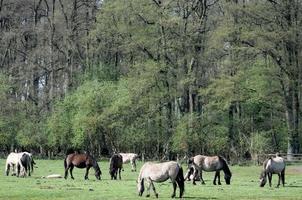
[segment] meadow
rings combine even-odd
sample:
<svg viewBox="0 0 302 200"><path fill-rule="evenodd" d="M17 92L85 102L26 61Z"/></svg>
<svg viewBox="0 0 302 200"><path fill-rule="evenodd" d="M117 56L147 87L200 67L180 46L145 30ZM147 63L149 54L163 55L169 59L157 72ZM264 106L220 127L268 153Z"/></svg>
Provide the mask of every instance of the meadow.
<svg viewBox="0 0 302 200"><path fill-rule="evenodd" d="M137 196L136 181L139 172L131 172L129 164L124 165L124 170L122 173L122 180L111 180L108 171L109 167L109 163L105 161L99 162L100 167L102 171L102 181L97 181L94 175L94 170L90 169L89 180L84 180L84 176L85 170L74 168L74 174L75 180L69 179L46 179L41 177L53 174L64 174L63 160L36 160L37 167L31 177L19 178L12 176L4 176L4 170L5 160L0 159L0 164L3 168L0 178L0 199L18 200L20 199L33 200L56 199L62 200L69 199L81 200L112 199L156 199L151 189L151 198L145 198L146 191L142 197ZM186 181L184 199L283 199L302 199L302 165L293 165L286 168L285 187L275 188L278 179L276 174L273 177L273 188L267 185L263 188L259 187L258 177L262 166L231 166L230 168L233 174L231 185L225 185L224 179L221 186L213 186L212 181L215 173L203 173L204 179L207 185L201 185L199 181L195 186L190 182ZM169 181L162 183L154 183L160 199L169 199L172 192L172 185ZM138 163L138 169L141 167L142 163ZM186 171L186 165L182 166ZM177 189L177 198L179 193Z"/></svg>

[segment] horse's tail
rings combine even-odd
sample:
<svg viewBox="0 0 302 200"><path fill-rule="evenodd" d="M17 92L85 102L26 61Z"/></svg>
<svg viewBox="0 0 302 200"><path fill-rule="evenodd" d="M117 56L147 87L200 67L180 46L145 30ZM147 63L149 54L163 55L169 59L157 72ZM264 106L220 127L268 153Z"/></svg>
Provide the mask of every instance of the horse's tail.
<svg viewBox="0 0 302 200"><path fill-rule="evenodd" d="M185 182L183 171L183 169L180 165L179 168L179 169L176 179L176 181L179 187L180 191L180 198L181 198L184 192L185 186L184 182Z"/></svg>
<svg viewBox="0 0 302 200"><path fill-rule="evenodd" d="M221 156L218 156L220 161L223 163L223 169L224 173L230 176L232 176L232 174L228 166L228 164L226 160L224 160L226 159Z"/></svg>
<svg viewBox="0 0 302 200"><path fill-rule="evenodd" d="M67 160L66 162L67 156L64 160L64 165L65 171L67 168Z"/></svg>
<svg viewBox="0 0 302 200"><path fill-rule="evenodd" d="M139 175L137 181L137 187L139 194L137 195L142 196L145 189L144 186L144 179L142 175L144 170L145 165L143 165L139 173Z"/></svg>

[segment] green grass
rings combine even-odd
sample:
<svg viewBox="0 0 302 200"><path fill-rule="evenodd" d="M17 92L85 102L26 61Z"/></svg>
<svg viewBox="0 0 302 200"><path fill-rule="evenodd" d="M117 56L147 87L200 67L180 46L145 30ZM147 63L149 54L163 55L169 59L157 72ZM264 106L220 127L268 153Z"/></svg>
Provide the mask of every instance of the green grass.
<svg viewBox="0 0 302 200"><path fill-rule="evenodd" d="M62 160L36 160L38 168L36 168L32 177L20 178L12 176L4 176L4 170L5 160L0 160L0 163L3 167L3 172L0 176L0 199L34 199L38 200L49 199L73 199L77 200L112 199L147 199L144 192L144 197L138 197L136 189L136 179L139 172L131 172L129 164L124 165L125 170L122 174L122 180L111 180L108 171L109 166L107 161L99 163L102 171L102 180L98 182L94 176L94 170L91 169L89 177L91 179L85 181L84 176L85 170L75 168L74 173L75 180L67 179L43 179L42 176L58 173L63 175L64 168ZM235 166L231 166L231 170L233 174L231 185L226 186L223 179L221 186L214 186L212 183L214 173L203 173L206 185L201 185L198 181L196 186L192 186L191 182L186 182L184 199L283 199L302 199L302 166L288 166L286 170L286 187L275 188L277 181L277 175L273 176L273 186L271 189L267 184L263 189L258 186L258 179L261 168L260 166L243 167ZM172 185L169 181L162 183L154 183L160 198L161 199L169 199L172 192ZM155 198L153 194L151 190L151 198ZM139 169L141 164L139 163Z"/></svg>

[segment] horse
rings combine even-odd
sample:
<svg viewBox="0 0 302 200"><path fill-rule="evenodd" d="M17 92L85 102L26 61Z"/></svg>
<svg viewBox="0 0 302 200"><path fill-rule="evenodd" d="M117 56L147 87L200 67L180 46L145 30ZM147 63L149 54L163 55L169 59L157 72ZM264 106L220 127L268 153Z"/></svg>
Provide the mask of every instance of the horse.
<svg viewBox="0 0 302 200"><path fill-rule="evenodd" d="M32 157L32 154L27 152L23 152L17 153L13 152L9 154L6 161L6 169L5 169L7 177L9 174L10 168L16 172L12 172L12 175L17 175L18 178L20 176L20 172L22 173L21 176L23 177L27 175L28 172L30 177L33 170L33 166L35 163Z"/></svg>
<svg viewBox="0 0 302 200"><path fill-rule="evenodd" d="M23 154L17 153L12 152L12 153L9 154L6 160L5 170L7 177L9 174L10 169L12 169L12 175L16 175L18 178L20 174L20 168L21 170L23 166L22 165L21 160L20 160Z"/></svg>
<svg viewBox="0 0 302 200"><path fill-rule="evenodd" d="M219 156L211 156L213 157L201 155L196 155L195 157L191 157L189 160L188 164L194 167L194 173L193 184L197 184L195 183L195 179L197 176L198 172L200 172L200 176L201 182L202 184L206 184L205 183L202 177L202 170L208 172L216 171L214 172L216 172L214 177L213 184L216 185L216 180L218 177L218 185L221 185L220 178L220 171L223 170L224 174L224 178L227 185L231 184L230 183L231 178L232 174L225 159L223 157Z"/></svg>
<svg viewBox="0 0 302 200"><path fill-rule="evenodd" d="M268 177L269 181L269 185L271 188L272 174L278 174L278 178L279 176L277 187L281 186L280 185L280 179L281 179L283 187L284 187L285 181L285 162L283 158L278 156L274 157L276 158L270 158L265 160L263 164L263 169L260 175L260 180L259 178L260 183L260 187L264 187L267 181L266 176Z"/></svg>
<svg viewBox="0 0 302 200"><path fill-rule="evenodd" d="M24 176L28 173L29 176L31 176L31 170L32 158L29 156L32 154L27 153L23 153L20 159L20 161L22 165L21 167L21 165L17 165L18 169L18 172L20 172L20 168L23 167L22 172L23 170Z"/></svg>
<svg viewBox="0 0 302 200"><path fill-rule="evenodd" d="M180 196L179 194L180 199L183 195L184 191L184 181L183 170L182 168L177 162L173 161L169 161L167 162L159 163L155 163L149 162L145 163L140 170L140 172L137 181L137 188L139 196L142 196L143 193L145 188L144 187L144 180L146 180L148 184L147 190L147 194L146 198L150 196L150 189L151 185L156 197L157 198L158 198L158 194L155 189L153 181L154 182L163 182L169 179L169 177L173 185L173 192L171 196L174 199L175 195L177 185L178 185L180 192Z"/></svg>
<svg viewBox="0 0 302 200"><path fill-rule="evenodd" d="M65 175L64 178L67 179L68 174L68 170L70 170L70 174L72 179L74 179L72 172L74 167L81 168L86 168L86 172L84 178L86 181L88 178L89 169L92 167L93 167L95 171L95 178L96 176L97 180L101 180L101 176L100 175L102 174L98 164L96 160L89 154L83 154L73 153L68 155L67 155L65 159L64 160Z"/></svg>
<svg viewBox="0 0 302 200"><path fill-rule="evenodd" d="M22 166L24 167L26 175L27 173L28 171L29 176L31 176L31 172L32 173L34 169L34 165L36 164L31 153L25 152L21 152L20 154L22 155L20 159L21 159Z"/></svg>
<svg viewBox="0 0 302 200"><path fill-rule="evenodd" d="M136 160L140 157L137 154L133 153L120 153L120 156L121 154L123 160L123 164L125 164L130 162L132 169L131 167L131 171L136 171Z"/></svg>
<svg viewBox="0 0 302 200"><path fill-rule="evenodd" d="M114 179L116 180L117 178L117 173L119 173L119 179L121 179L121 170L123 166L123 160L121 155L119 154L115 154L111 157L110 162L110 167L109 172L111 176L111 180Z"/></svg>

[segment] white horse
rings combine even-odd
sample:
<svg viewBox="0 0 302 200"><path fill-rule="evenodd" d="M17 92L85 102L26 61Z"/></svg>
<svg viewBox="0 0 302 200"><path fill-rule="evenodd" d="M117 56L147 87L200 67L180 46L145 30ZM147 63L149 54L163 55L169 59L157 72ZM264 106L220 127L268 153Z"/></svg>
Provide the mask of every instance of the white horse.
<svg viewBox="0 0 302 200"><path fill-rule="evenodd" d="M139 157L137 154L133 153L118 153L122 156L123 160L123 164L129 163L130 162L132 169L131 167L131 171L136 171L136 161Z"/></svg>
<svg viewBox="0 0 302 200"><path fill-rule="evenodd" d="M10 167L12 170L12 175L16 175L19 176L20 174L20 169L23 169L23 166L21 162L21 158L23 154L17 153L12 152L12 153L9 154L6 160L5 171L7 176L9 175Z"/></svg>
<svg viewBox="0 0 302 200"><path fill-rule="evenodd" d="M263 165L263 169L260 176L260 187L264 187L267 181L266 176L268 176L269 182L271 188L272 174L278 174L279 180L278 178L278 183L277 187L281 186L280 185L280 178L284 187L285 179L285 162L283 158L278 156L275 157L277 158L270 158L264 161Z"/></svg>
<svg viewBox="0 0 302 200"><path fill-rule="evenodd" d="M16 175L19 176L21 172L21 176L25 177L24 176L29 172L29 176L30 176L30 172L33 171L33 166L35 163L32 157L32 154L27 152L15 153L13 152L9 154L6 161L5 171L7 176L9 175L10 167L12 171L12 175Z"/></svg>
<svg viewBox="0 0 302 200"><path fill-rule="evenodd" d="M180 198L182 197L184 190L184 182L183 171L182 167L176 162L174 161L170 161L168 162L160 163L156 163L148 162L143 165L140 171L137 182L137 187L139 195L141 197L144 191L144 180L146 180L148 184L147 189L147 197L151 196L150 195L150 189L151 185L155 194L156 198L158 198L158 194L155 189L153 181L154 182L163 182L169 179L169 177L173 185L173 192L171 196L174 199L177 185L179 186L180 192Z"/></svg>

